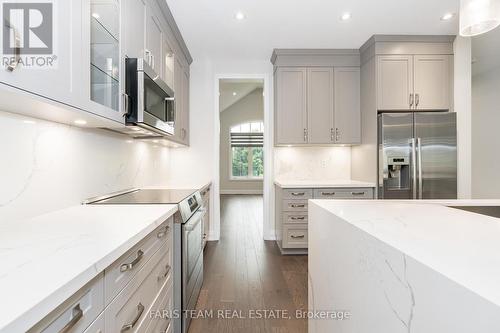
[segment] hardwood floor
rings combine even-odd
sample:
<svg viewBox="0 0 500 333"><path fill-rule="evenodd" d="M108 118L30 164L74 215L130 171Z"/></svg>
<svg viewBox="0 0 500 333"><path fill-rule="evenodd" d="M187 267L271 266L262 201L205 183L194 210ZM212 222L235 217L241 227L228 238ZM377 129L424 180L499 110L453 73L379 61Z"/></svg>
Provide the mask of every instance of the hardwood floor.
<svg viewBox="0 0 500 333"><path fill-rule="evenodd" d="M192 321L189 333L224 333L228 332L251 333L265 332L270 333L307 333L307 320L295 318L295 310L307 310L307 256L281 256L278 248L274 241L264 241L262 237L262 229L263 207L262 196L221 196L221 241L208 243L204 255L204 282L197 305L197 310L208 310L209 318L197 318ZM229 310L230 318L220 318L221 310ZM265 310L274 310L267 312L267 318L257 319L259 309L263 315ZM283 319L283 313L276 310L285 310L290 319ZM211 316L209 310L213 311Z"/></svg>

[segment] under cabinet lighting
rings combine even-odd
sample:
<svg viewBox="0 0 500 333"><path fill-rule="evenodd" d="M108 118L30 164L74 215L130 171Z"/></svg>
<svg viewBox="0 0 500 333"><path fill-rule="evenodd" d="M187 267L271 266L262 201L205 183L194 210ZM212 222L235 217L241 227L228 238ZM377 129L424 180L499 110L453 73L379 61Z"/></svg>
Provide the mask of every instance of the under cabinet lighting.
<svg viewBox="0 0 500 333"><path fill-rule="evenodd" d="M37 123L33 120L23 120L23 123L28 124L34 124Z"/></svg>
<svg viewBox="0 0 500 333"><path fill-rule="evenodd" d="M92 17L96 18L94 19L99 19L100 17L101 16L97 13L92 13Z"/></svg>
<svg viewBox="0 0 500 333"><path fill-rule="evenodd" d="M455 14L453 13L448 13L444 14L441 18L442 21L448 21L455 17Z"/></svg>
<svg viewBox="0 0 500 333"><path fill-rule="evenodd" d="M232 95L235 96L238 94L235 92L233 92Z"/></svg>
<svg viewBox="0 0 500 333"><path fill-rule="evenodd" d="M75 124L80 125L86 125L87 123L87 121L80 119L78 119L74 121Z"/></svg>

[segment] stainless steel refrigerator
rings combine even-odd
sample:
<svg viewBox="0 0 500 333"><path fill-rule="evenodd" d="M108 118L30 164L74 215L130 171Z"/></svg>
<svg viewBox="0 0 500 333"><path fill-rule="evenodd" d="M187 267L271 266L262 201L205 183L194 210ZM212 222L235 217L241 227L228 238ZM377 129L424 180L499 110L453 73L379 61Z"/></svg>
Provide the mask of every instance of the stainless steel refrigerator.
<svg viewBox="0 0 500 333"><path fill-rule="evenodd" d="M379 113L378 118L378 199L457 199L457 145L456 112L409 112L407 113Z"/></svg>

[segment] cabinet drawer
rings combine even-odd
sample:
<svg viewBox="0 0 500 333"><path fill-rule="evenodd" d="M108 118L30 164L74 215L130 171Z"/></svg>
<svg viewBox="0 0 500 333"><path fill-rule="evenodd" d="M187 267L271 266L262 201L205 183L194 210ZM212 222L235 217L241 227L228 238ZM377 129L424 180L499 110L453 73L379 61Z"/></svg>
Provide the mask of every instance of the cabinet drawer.
<svg viewBox="0 0 500 333"><path fill-rule="evenodd" d="M308 244L308 233L307 224L299 224L295 225L284 225L283 230L284 234L283 235L283 242L282 244L283 248L307 248Z"/></svg>
<svg viewBox="0 0 500 333"><path fill-rule="evenodd" d="M135 332L139 332L139 328L144 322L149 320L149 310L154 301L157 294L171 279L170 267L171 261L171 255L166 245L163 245L152 257L111 303L106 309L105 314L105 322L106 332L125 332L130 333Z"/></svg>
<svg viewBox="0 0 500 333"><path fill-rule="evenodd" d="M85 333L103 333L105 332L105 328L104 313L101 313L98 317L84 332Z"/></svg>
<svg viewBox="0 0 500 333"><path fill-rule="evenodd" d="M283 211L288 212L307 212L308 208L308 200L283 200Z"/></svg>
<svg viewBox="0 0 500 333"><path fill-rule="evenodd" d="M171 284L165 286L159 294L149 312L149 316L150 318L149 322L143 323L144 329L141 327L138 331L146 333L171 333L173 330L173 320L168 316L172 316L173 306L173 288Z"/></svg>
<svg viewBox="0 0 500 333"><path fill-rule="evenodd" d="M105 298L106 304L109 304L111 301L125 286L148 261L159 248L171 239L172 222L172 218L170 218L143 240L136 245L129 251L111 265L105 270Z"/></svg>
<svg viewBox="0 0 500 333"><path fill-rule="evenodd" d="M65 333L79 333L84 332L89 325L93 322L104 309L104 292L103 275L102 273L77 292L50 314L28 331L28 333L36 333L43 332L45 333L60 332L66 327Z"/></svg>
<svg viewBox="0 0 500 333"><path fill-rule="evenodd" d="M295 224L298 223L307 223L308 219L308 215L304 213L284 213L283 216L283 222L284 224L291 223Z"/></svg>
<svg viewBox="0 0 500 333"><path fill-rule="evenodd" d="M313 195L313 193L312 189L286 189L284 190L283 191L283 199L311 199Z"/></svg>
<svg viewBox="0 0 500 333"><path fill-rule="evenodd" d="M373 199L373 188L327 188L323 189L314 189L314 198L317 199Z"/></svg>

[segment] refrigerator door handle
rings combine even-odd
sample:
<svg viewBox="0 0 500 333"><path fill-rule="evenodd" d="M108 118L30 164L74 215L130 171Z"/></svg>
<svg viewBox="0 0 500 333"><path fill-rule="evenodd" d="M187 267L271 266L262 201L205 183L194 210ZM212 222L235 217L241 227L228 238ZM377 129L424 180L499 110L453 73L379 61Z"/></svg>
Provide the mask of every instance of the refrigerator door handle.
<svg viewBox="0 0 500 333"><path fill-rule="evenodd" d="M421 142L421 138L417 138L418 160L418 195L419 199L422 199L423 197L423 188L422 169L422 153Z"/></svg>
<svg viewBox="0 0 500 333"><path fill-rule="evenodd" d="M416 149L415 138L411 138L412 154L412 185L413 199L417 199L417 176Z"/></svg>

